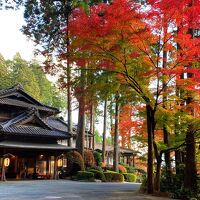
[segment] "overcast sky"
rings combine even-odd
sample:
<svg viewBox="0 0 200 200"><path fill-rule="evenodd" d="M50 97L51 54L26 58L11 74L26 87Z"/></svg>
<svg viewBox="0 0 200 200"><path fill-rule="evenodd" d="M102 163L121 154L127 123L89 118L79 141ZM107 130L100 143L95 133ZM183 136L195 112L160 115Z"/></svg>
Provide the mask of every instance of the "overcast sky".
<svg viewBox="0 0 200 200"><path fill-rule="evenodd" d="M16 11L10 10L0 10L0 52L5 58L6 59L12 59L16 52L20 53L23 59L27 60L31 60L33 57L33 52L34 46L32 42L27 40L26 36L25 36L21 33L20 29L24 23L23 16L23 11L21 10Z"/></svg>

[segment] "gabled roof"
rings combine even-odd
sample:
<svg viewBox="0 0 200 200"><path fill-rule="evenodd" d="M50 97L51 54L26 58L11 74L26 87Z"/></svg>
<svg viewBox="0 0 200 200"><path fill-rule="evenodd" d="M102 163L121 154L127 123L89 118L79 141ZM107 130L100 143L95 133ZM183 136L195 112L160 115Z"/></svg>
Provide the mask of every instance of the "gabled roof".
<svg viewBox="0 0 200 200"><path fill-rule="evenodd" d="M50 130L52 129L39 117L39 116L36 110L36 109L33 108L28 111L26 111L11 119L4 122L0 123L0 129L4 129L10 127L22 125L25 125L26 123L34 121L35 122L40 126L45 129Z"/></svg>
<svg viewBox="0 0 200 200"><path fill-rule="evenodd" d="M55 130L66 131L68 131L68 123L59 118L53 117L49 117L47 121L48 125ZM77 127L78 127L77 125L73 123L72 126L72 132L71 134L75 136L76 136L77 132ZM91 132L87 129L86 128L85 133L89 136L91 137L92 136Z"/></svg>
<svg viewBox="0 0 200 200"><path fill-rule="evenodd" d="M64 122L64 121L59 118L54 117L50 117L47 119L47 123L52 129L66 132L67 130L68 132L68 124ZM73 133L75 132L71 133L71 134L75 134Z"/></svg>
<svg viewBox="0 0 200 200"><path fill-rule="evenodd" d="M31 109L30 111L24 112L13 118L4 122L0 122L0 135L13 136L18 136L37 137L48 137L48 139L52 139L51 138L59 140L60 139L66 139L70 137L71 135L66 131L53 130L44 120L40 118L36 110L37 109ZM29 124L32 123L33 125L33 122L39 126L34 126Z"/></svg>
<svg viewBox="0 0 200 200"><path fill-rule="evenodd" d="M23 87L19 84L18 84L13 87L6 89L4 89L0 90L0 104L15 105L13 106L24 107L34 107L40 110L46 111L48 112L59 113L60 111L56 108L45 105L38 101L23 90Z"/></svg>
<svg viewBox="0 0 200 200"><path fill-rule="evenodd" d="M125 154L124 155L126 154L129 155L127 154L132 155L136 155L138 152L139 154L139 152L132 149L121 147L119 147L119 153L123 154L121 155ZM95 149L101 152L102 152L102 144L100 143L95 143ZM114 150L114 149L113 145L108 145L107 143L106 147L106 151L109 152L113 152Z"/></svg>
<svg viewBox="0 0 200 200"><path fill-rule="evenodd" d="M56 139L54 140L66 139L70 138L70 135L68 135L62 132L58 131L51 130L47 130L42 128L34 127L18 127L12 126L14 127L10 127L0 130L0 135L11 136L19 136L34 137L41 138L47 137L49 139Z"/></svg>

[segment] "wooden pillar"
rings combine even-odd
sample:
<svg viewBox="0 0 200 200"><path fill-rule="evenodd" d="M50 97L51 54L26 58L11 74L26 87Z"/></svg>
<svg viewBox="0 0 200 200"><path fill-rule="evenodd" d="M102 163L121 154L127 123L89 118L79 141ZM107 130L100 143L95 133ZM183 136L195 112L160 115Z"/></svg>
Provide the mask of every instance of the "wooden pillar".
<svg viewBox="0 0 200 200"><path fill-rule="evenodd" d="M133 155L133 167L135 167L135 155Z"/></svg>
<svg viewBox="0 0 200 200"><path fill-rule="evenodd" d="M58 175L57 162L57 156L54 156L54 179L57 180L58 179Z"/></svg>
<svg viewBox="0 0 200 200"><path fill-rule="evenodd" d="M5 168L4 163L4 159L6 158L3 158L2 161L2 172L1 181L6 181Z"/></svg>
<svg viewBox="0 0 200 200"><path fill-rule="evenodd" d="M36 155L34 157L34 173L35 175L37 171L35 170L37 170L36 167L37 164Z"/></svg>
<svg viewBox="0 0 200 200"><path fill-rule="evenodd" d="M92 140L90 136L89 139L89 149L92 149Z"/></svg>
<svg viewBox="0 0 200 200"><path fill-rule="evenodd" d="M18 156L15 156L15 163L14 172L17 173L17 168L18 160Z"/></svg>
<svg viewBox="0 0 200 200"><path fill-rule="evenodd" d="M46 159L46 175L51 173L48 172L50 171L49 168L49 159L50 161L49 156L47 156Z"/></svg>

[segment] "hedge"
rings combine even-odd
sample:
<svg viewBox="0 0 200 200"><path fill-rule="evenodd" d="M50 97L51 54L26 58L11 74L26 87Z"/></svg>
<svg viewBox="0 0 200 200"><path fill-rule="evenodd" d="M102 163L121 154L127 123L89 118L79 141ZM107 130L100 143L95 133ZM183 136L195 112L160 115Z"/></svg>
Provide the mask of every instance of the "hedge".
<svg viewBox="0 0 200 200"><path fill-rule="evenodd" d="M93 180L94 178L94 173L93 172L83 171L78 171L77 175L77 179L80 180Z"/></svg>
<svg viewBox="0 0 200 200"><path fill-rule="evenodd" d="M101 154L99 152L95 151L94 150L93 155L97 166L101 166L102 160Z"/></svg>
<svg viewBox="0 0 200 200"><path fill-rule="evenodd" d="M135 174L129 173L123 173L123 174L125 181L130 182L136 182L136 180L137 176Z"/></svg>
<svg viewBox="0 0 200 200"><path fill-rule="evenodd" d="M94 173L94 178L97 179L102 180L104 183L106 181L104 173L100 171L93 169L91 169L88 171Z"/></svg>
<svg viewBox="0 0 200 200"><path fill-rule="evenodd" d="M110 172L104 172L105 177L107 182L123 182L124 180L124 176L121 174L116 172L112 172L108 171Z"/></svg>

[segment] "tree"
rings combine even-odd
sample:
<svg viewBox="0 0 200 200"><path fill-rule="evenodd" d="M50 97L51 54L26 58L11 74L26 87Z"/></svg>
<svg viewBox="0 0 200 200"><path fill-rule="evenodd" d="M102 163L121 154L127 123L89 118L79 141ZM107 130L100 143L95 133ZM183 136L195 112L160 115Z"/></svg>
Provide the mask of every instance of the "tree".
<svg viewBox="0 0 200 200"><path fill-rule="evenodd" d="M176 29L182 21L183 16L187 22L186 14L188 17L187 9L183 11L182 7L187 8L187 2L178 2L173 3L173 7L165 6L163 10L163 5L170 5L163 0L160 5L150 0L151 8L148 13L146 23L141 20L144 18L144 13L138 12L140 7L136 4L131 3L123 0L116 0L110 5L101 4L91 8L89 16L80 9L75 10L73 19L70 25L70 33L75 39L74 44L79 46L79 56L84 55L90 55L90 60L92 56L98 60L97 69L107 70L109 72L118 74L120 82L126 82L134 91L146 105L148 141L148 192L153 193L153 146L155 151L155 156L158 162L163 152L159 152L155 141L156 115L158 109L161 103L160 101L163 91L169 93L168 100L174 98L172 86L176 77L185 71L184 66L197 60L198 54L198 40L190 37L187 33L188 26L181 26L181 31L177 32ZM164 41L163 37L162 21L163 11L165 11L165 16L169 27ZM164 57L161 53L163 49L167 50L169 55L166 69L161 69L160 65ZM160 162L158 166L157 174L159 178L160 170ZM176 44L177 40L182 49L177 49ZM162 81L165 77L166 83L163 88ZM132 9L133 5L135 9Z"/></svg>
<svg viewBox="0 0 200 200"><path fill-rule="evenodd" d="M3 56L0 57L0 63L1 73L0 80L1 84L1 88L4 89L20 83L23 86L24 90L30 94L38 100L47 105L56 107L62 109L64 108L66 103L64 100L62 95L56 86L51 83L46 77L41 67L37 62L36 60L35 60L30 63L23 59L21 57L19 53L18 53L14 56L13 60L4 60ZM29 76L26 75L28 74Z"/></svg>
<svg viewBox="0 0 200 200"><path fill-rule="evenodd" d="M8 87L10 87L12 85L11 80L9 77L10 72L7 65L6 61L2 55L0 53L0 85L1 89Z"/></svg>
<svg viewBox="0 0 200 200"><path fill-rule="evenodd" d="M12 85L14 85L20 83L23 87L25 91L35 98L40 101L42 100L40 94L40 90L39 85L36 78L27 61L23 60L18 52L14 57L13 61L11 62L12 74Z"/></svg>

